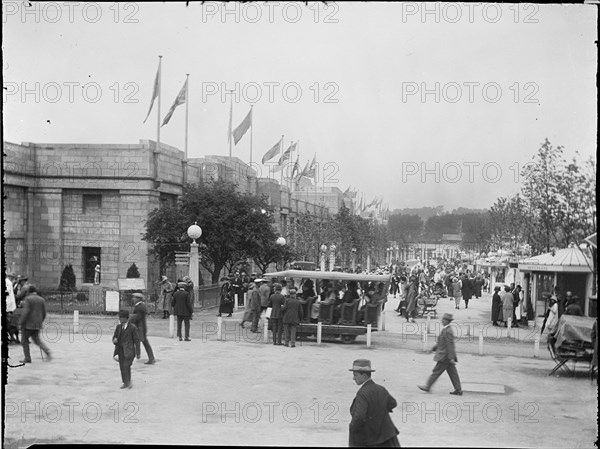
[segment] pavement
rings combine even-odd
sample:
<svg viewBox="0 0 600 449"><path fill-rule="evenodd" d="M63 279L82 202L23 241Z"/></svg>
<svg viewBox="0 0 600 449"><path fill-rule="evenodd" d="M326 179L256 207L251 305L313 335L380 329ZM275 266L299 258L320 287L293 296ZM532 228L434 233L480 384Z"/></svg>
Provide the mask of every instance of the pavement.
<svg viewBox="0 0 600 449"><path fill-rule="evenodd" d="M168 320L149 318L149 339L158 363L145 366L147 356L142 346L142 358L134 362L132 369L133 389L122 391L118 364L112 358L113 346L111 340L117 317L80 315L79 329L73 329L71 316L49 315L42 335L54 355L50 362L43 360L38 349L32 345L33 363L16 367L23 353L19 346L9 345L8 383L5 388L5 446L11 448L26 447L34 443L83 443L178 444L268 446L347 446L348 440L349 408L357 389L348 370L357 357L372 360L374 381L386 387L399 403L392 415L402 446L519 447L595 447L598 433L597 416L597 381L589 378L587 366L577 365L574 377L548 374L554 366L542 339L539 357L533 357L535 332L523 329L508 338L504 329L484 337L484 355L479 355L479 332L487 323L492 299L487 295L470 303L469 309L454 310L454 301L441 299L437 307L438 319L430 321L430 332L425 347L421 339L427 320L417 319L417 329L394 312L398 299L391 298L386 307L386 330L372 334L372 346L367 349L364 335L351 344L329 341L317 345L314 340L299 341L295 349L264 343L262 333L254 334L238 326L243 312L237 311L232 318L223 318L223 338L218 339L216 310L206 310L195 314L191 326L191 343L169 338ZM447 394L453 389L447 375L441 376L429 394L419 390L434 366L433 355L423 350L435 344L436 324L444 312L454 313L456 328L466 330L457 341L458 369L465 392L462 397ZM467 337L466 324L476 324Z"/></svg>

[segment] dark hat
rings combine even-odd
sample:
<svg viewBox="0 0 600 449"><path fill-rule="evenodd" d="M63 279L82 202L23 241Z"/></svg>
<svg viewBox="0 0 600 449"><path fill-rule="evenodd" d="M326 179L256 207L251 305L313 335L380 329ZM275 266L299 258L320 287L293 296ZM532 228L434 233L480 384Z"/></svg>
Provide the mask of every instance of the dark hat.
<svg viewBox="0 0 600 449"><path fill-rule="evenodd" d="M448 313L444 313L443 318L442 316L442 320L454 321L452 320L454 319L452 314Z"/></svg>
<svg viewBox="0 0 600 449"><path fill-rule="evenodd" d="M129 318L129 311L127 310L120 310L119 313L119 318Z"/></svg>
<svg viewBox="0 0 600 449"><path fill-rule="evenodd" d="M366 359L358 359L353 362L353 367L348 371L367 372L373 372L376 371L371 369L371 361Z"/></svg>
<svg viewBox="0 0 600 449"><path fill-rule="evenodd" d="M499 291L502 289L498 286L497 285L494 289L494 291Z"/></svg>

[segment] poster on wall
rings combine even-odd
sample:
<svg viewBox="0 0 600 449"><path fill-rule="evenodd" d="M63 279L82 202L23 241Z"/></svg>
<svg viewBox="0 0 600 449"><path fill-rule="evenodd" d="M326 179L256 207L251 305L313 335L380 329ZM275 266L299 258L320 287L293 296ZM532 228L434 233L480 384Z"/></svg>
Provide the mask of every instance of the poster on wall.
<svg viewBox="0 0 600 449"><path fill-rule="evenodd" d="M110 312L119 312L120 306L120 300L118 291L106 291L105 298L105 311Z"/></svg>

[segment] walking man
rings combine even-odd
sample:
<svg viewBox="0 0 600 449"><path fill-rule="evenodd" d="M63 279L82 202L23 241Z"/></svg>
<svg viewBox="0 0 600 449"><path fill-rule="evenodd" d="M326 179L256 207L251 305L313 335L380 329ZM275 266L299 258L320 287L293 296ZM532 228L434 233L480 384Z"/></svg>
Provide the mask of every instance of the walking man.
<svg viewBox="0 0 600 449"><path fill-rule="evenodd" d="M177 289L173 295L172 304L173 312L177 317L177 336L179 337L179 341L182 341L182 323L185 323L185 341L192 341L189 339L190 327L190 318L193 314L193 308L190 296L186 289L187 285L185 282L177 283Z"/></svg>
<svg viewBox="0 0 600 449"><path fill-rule="evenodd" d="M140 342L138 330L136 326L129 322L129 313L126 309L119 312L120 323L115 329L113 337L113 343L115 346L115 352L118 356L119 365L123 384L120 388L123 389L125 388L132 389L131 378L131 367L134 357L140 358Z"/></svg>
<svg viewBox="0 0 600 449"><path fill-rule="evenodd" d="M449 394L458 395L462 395L462 389L458 373L456 368L457 358L454 340L455 337L450 324L453 319L452 314L445 313L442 318L443 327L438 338L438 343L432 349L435 353L434 359L437 363L431 375L428 380L426 385L417 387L423 391L429 392L432 386L443 372L446 370L455 389Z"/></svg>
<svg viewBox="0 0 600 449"><path fill-rule="evenodd" d="M392 397L384 387L376 384L371 378L371 373L375 371L371 369L371 361L364 359L354 360L352 369L354 381L360 386L356 396L351 405L350 410L352 418L349 427L349 447L371 446L392 447L400 447L397 436L399 432L393 423L389 415L397 405L397 401Z"/></svg>
<svg viewBox="0 0 600 449"><path fill-rule="evenodd" d="M287 298L283 307L284 312L283 316L284 336L284 346L291 346L293 349L296 345L296 336L297 328L303 317L303 310L301 304L296 296L296 287L291 287L289 290L289 297Z"/></svg>
<svg viewBox="0 0 600 449"><path fill-rule="evenodd" d="M130 319L130 323L134 324L138 329L140 341L141 341L147 353L149 360L144 363L150 365L155 363L155 360L152 349L147 338L147 319L146 321L147 309L144 301L144 297L142 293L133 293L133 297L135 302L133 313L133 315Z"/></svg>
<svg viewBox="0 0 600 449"><path fill-rule="evenodd" d="M21 328L24 359L19 362L24 363L31 363L31 358L29 344L29 336L33 339L34 343L39 346L46 355L49 362L51 359L51 354L49 349L41 340L39 334L46 316L45 301L42 297L37 294L37 290L35 285L29 283L26 297L23 299L23 309L19 324Z"/></svg>

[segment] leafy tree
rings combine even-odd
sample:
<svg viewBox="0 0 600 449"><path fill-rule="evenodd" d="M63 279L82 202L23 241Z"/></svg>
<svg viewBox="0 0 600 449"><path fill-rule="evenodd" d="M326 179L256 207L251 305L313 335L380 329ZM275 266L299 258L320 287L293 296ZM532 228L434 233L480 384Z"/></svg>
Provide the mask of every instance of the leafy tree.
<svg viewBox="0 0 600 449"><path fill-rule="evenodd" d="M132 263L132 264L127 271L126 278L139 278L140 276L140 274L138 268L135 263Z"/></svg>
<svg viewBox="0 0 600 449"><path fill-rule="evenodd" d="M76 291L76 279L72 264L68 263L65 267L62 272L59 284L59 291Z"/></svg>
<svg viewBox="0 0 600 449"><path fill-rule="evenodd" d="M161 267L174 263L175 251L188 251L190 242L186 232L190 224L197 222L204 231L199 241L200 263L211 273L212 283L217 283L224 267L237 263L243 256L254 257L262 246L276 239L273 228L274 219L266 198L248 194L243 194L238 191L235 184L219 180L200 184L186 184L176 206L157 209L149 213L146 223L147 229L143 239L155 245L150 251L161 263Z"/></svg>
<svg viewBox="0 0 600 449"><path fill-rule="evenodd" d="M391 237L394 241L404 243L411 243L419 241L424 227L424 221L417 215L412 215L398 214L396 215L391 215L388 222L388 225Z"/></svg>

